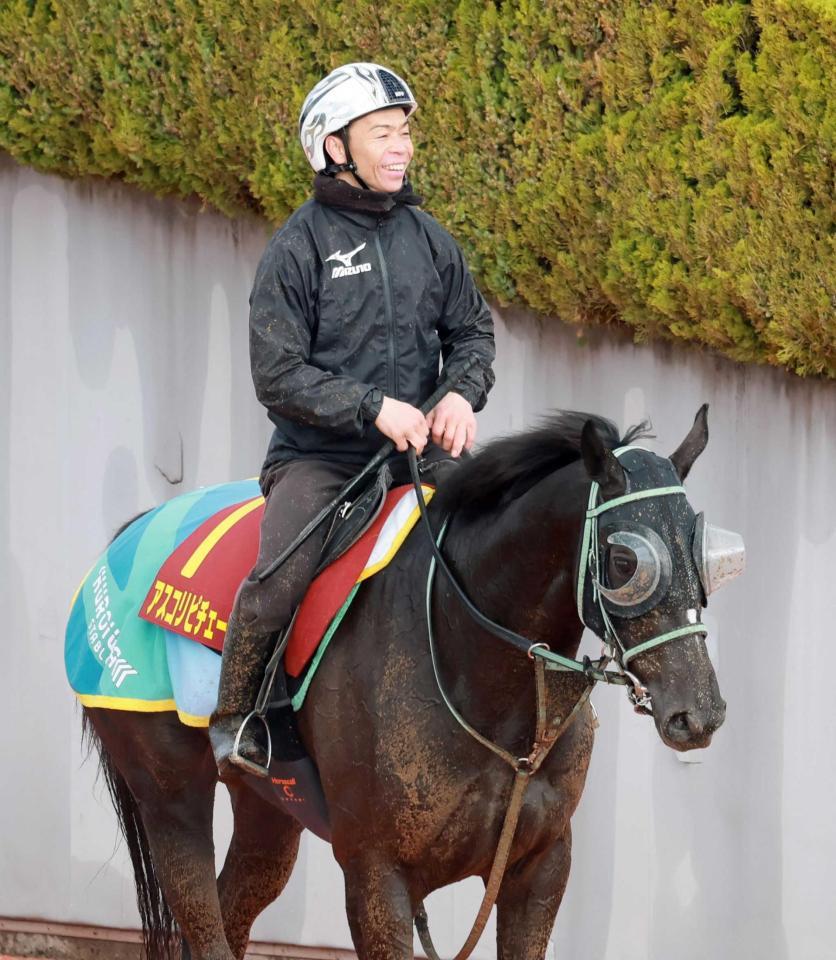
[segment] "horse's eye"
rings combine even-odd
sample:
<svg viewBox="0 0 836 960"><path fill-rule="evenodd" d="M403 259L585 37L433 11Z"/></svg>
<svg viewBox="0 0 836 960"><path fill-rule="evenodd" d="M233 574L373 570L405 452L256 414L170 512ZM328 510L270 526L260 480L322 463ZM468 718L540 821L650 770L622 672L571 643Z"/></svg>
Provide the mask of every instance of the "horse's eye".
<svg viewBox="0 0 836 960"><path fill-rule="evenodd" d="M633 576L637 569L637 556L630 548L619 544L614 544L609 547L607 562L607 586L612 589L616 589L626 584Z"/></svg>

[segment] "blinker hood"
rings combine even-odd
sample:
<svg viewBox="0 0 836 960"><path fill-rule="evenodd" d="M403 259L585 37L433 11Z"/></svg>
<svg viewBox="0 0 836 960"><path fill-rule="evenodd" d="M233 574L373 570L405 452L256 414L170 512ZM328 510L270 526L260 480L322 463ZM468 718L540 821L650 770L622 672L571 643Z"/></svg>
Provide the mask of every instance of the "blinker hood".
<svg viewBox="0 0 836 960"><path fill-rule="evenodd" d="M604 604L611 612L623 617L630 618L639 616L656 606L667 593L671 583L672 563L669 551L659 535L650 527L644 524L627 521L610 525L601 531L601 538L611 547L623 547L634 560L635 569L627 581L618 587L593 579L598 592L602 597ZM609 551L605 549L603 563L605 567ZM606 570L601 572L602 580L607 581Z"/></svg>
<svg viewBox="0 0 836 960"><path fill-rule="evenodd" d="M624 495L598 504L599 484L592 484L582 540L576 602L581 620L610 646L623 667L637 654L678 638L705 631L704 625L689 618L689 623L626 648L619 638L610 616L626 620L643 616L659 604L671 590L683 595L672 598L683 613L693 607L693 598L684 595L694 589L693 569L674 571L671 553L661 534L671 522L691 540L691 552L705 597L744 570L746 552L740 535L706 524L702 513L695 518L672 462L636 446L614 450L628 478L628 490ZM607 512L607 525L599 530L599 517Z"/></svg>
<svg viewBox="0 0 836 960"><path fill-rule="evenodd" d="M745 569L745 545L741 535L706 523L704 513L697 514L692 553L706 597L723 585L743 573Z"/></svg>

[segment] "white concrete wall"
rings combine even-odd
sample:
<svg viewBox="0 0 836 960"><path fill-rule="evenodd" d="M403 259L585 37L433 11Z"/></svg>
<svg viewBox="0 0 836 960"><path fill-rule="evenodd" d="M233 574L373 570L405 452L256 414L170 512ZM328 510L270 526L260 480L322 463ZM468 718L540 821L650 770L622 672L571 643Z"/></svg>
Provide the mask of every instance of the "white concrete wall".
<svg viewBox="0 0 836 960"><path fill-rule="evenodd" d="M649 414L658 432L658 451L669 454L685 434L701 401L710 400L711 443L689 481L692 503L714 523L742 531L750 554L748 575L713 599L708 615L728 718L710 750L687 764L659 742L649 720L632 715L621 691L602 689L594 697L602 722L586 792L575 820L575 863L555 936L557 957L620 960L818 959L834 955L830 921L836 842L831 799L836 789L836 721L829 672L834 631L836 386L802 381L774 370L741 367L692 350L657 345L638 347L623 337L596 330L584 344L568 328L509 310L498 322L498 384L481 419L482 438L523 427L554 406L601 412L625 426ZM115 926L136 926L133 885L108 802L79 750L79 714L63 677L63 631L68 601L88 565L122 520L181 489L257 473L268 431L248 380L247 293L269 230L109 184L69 182L36 174L0 156L0 605L6 625L0 706L3 769L0 775L0 915ZM289 889L255 926L256 939L349 947L340 876L327 845L308 837ZM480 895L480 883L472 881L431 897L429 907L439 948L453 953L469 929ZM230 820L225 799L219 801L219 848L228 840ZM161 475L178 473L183 438L183 483L175 489ZM488 930L476 956L493 957L493 933Z"/></svg>

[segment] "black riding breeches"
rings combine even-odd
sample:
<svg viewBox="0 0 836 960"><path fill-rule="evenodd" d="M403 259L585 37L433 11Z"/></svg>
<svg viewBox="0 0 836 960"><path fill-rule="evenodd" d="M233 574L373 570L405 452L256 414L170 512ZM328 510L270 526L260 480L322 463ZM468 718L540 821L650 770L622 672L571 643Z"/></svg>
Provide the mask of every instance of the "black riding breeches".
<svg viewBox="0 0 836 960"><path fill-rule="evenodd" d="M257 581L257 573L264 569L289 546L311 519L337 495L342 486L360 471L357 465L317 460L294 460L273 468L263 480L262 485L267 499L261 524L259 553L254 569L240 586L235 602L233 615L248 633L266 635L284 629L313 578L329 527L329 522L324 522L291 554L280 568L263 582Z"/></svg>
<svg viewBox="0 0 836 960"><path fill-rule="evenodd" d="M339 490L362 469L356 465L322 460L294 460L273 468L261 479L266 501L260 532L260 547L255 567L239 588L232 616L248 634L263 636L277 632L286 626L304 595L316 571L330 522L324 522L292 553L278 570L261 583L256 576L287 548L311 519L337 495ZM426 480L431 484L440 482L447 471L455 468L455 463L439 450L441 456L427 465ZM394 460L396 482L409 482L405 464Z"/></svg>

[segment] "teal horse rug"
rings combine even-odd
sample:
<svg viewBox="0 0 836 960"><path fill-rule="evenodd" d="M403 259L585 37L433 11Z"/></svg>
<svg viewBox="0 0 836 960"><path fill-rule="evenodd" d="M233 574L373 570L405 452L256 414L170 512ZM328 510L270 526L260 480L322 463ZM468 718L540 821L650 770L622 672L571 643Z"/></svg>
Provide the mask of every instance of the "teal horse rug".
<svg viewBox="0 0 836 960"><path fill-rule="evenodd" d="M204 728L216 703L223 638L238 586L251 569L258 553L259 529L264 503L255 479L203 488L177 497L137 518L119 533L94 564L73 597L66 633L65 662L69 683L82 704L92 707L145 712L176 711L182 723ZM288 674L298 679L293 708L300 709L318 663L362 583L389 563L419 517L417 498L411 485L390 490L382 510L365 535L314 580L296 618L285 658ZM433 495L432 487L424 487L425 501Z"/></svg>

